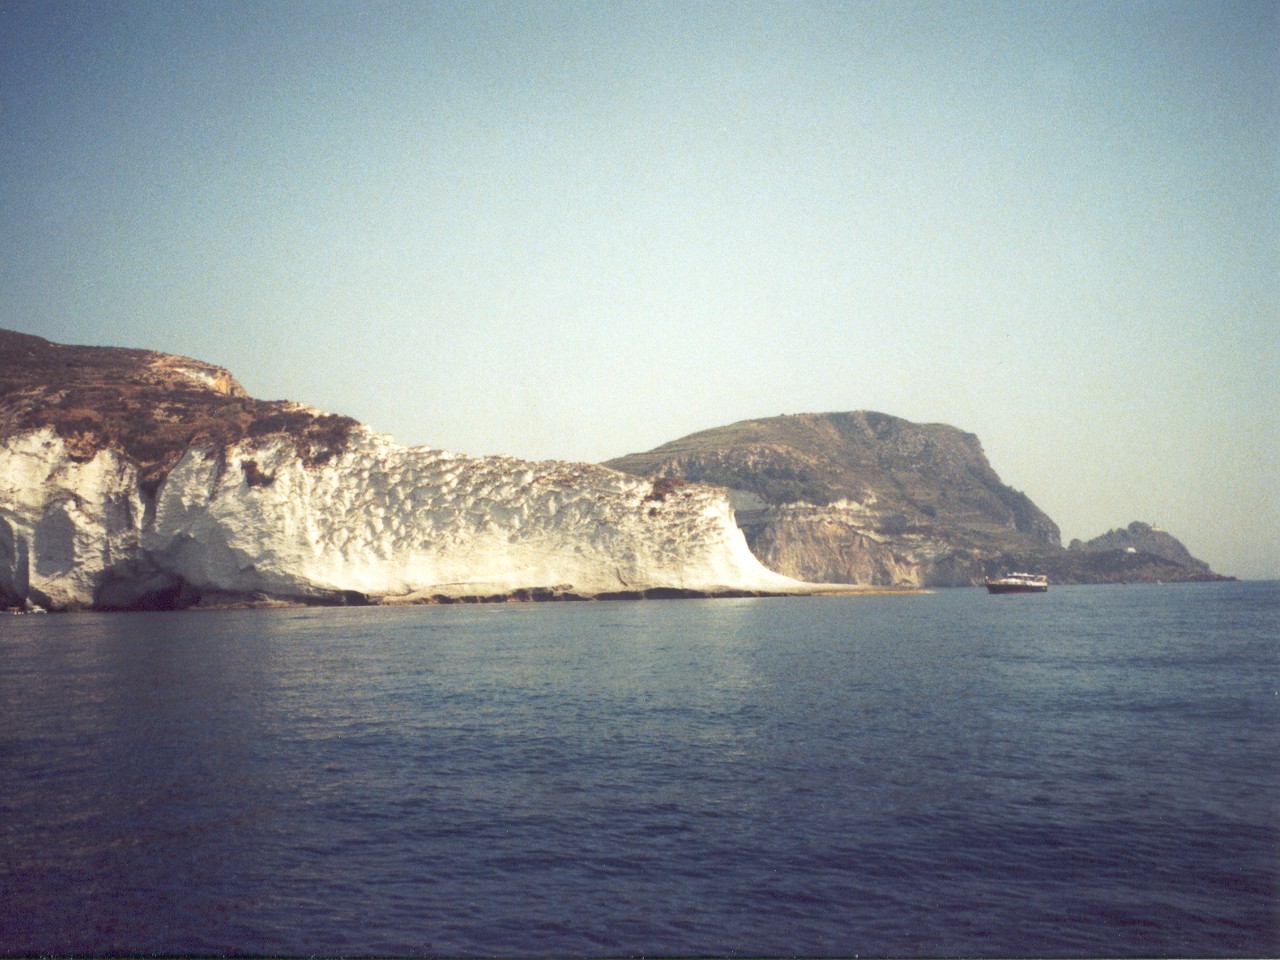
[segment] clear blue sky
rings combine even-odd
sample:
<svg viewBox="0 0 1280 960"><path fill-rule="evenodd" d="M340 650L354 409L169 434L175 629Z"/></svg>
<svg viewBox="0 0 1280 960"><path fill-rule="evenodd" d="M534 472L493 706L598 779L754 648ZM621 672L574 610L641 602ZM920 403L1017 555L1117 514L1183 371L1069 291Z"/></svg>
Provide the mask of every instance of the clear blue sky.
<svg viewBox="0 0 1280 960"><path fill-rule="evenodd" d="M256 397L295 399L354 416L402 441L467 452L598 461L736 420L794 412L871 409L976 432L996 470L1058 520L1068 540L1139 519L1163 525L1224 573L1280 577L1280 110L1280 7L1277 3L439 3L7 2L0 4L0 325L64 342L149 347L226 365Z"/></svg>

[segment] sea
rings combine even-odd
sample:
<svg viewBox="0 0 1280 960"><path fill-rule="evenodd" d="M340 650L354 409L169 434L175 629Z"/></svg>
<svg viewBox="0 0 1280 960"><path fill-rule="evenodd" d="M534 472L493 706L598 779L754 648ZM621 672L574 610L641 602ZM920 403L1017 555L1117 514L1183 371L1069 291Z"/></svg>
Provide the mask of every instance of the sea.
<svg viewBox="0 0 1280 960"><path fill-rule="evenodd" d="M1280 583L1052 587L1046 595L989 596L979 588L908 595L11 616L0 620L0 954L534 957L538 956L1277 956L1280 945Z"/></svg>

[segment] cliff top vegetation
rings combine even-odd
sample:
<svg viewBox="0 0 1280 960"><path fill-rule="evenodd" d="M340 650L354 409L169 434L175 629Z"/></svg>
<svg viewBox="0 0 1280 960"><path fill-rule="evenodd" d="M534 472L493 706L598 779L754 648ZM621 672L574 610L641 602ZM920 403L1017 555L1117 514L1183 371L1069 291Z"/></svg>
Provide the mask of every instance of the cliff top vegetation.
<svg viewBox="0 0 1280 960"><path fill-rule="evenodd" d="M318 412L291 402L254 400L225 369L192 359L150 351L123 348L60 345L35 336L0 329L0 439L29 430L50 426L65 440L74 455L88 457L102 449L114 449L137 462L143 488L153 491L187 448L196 443L227 446L245 439L288 433L308 462L324 462L342 449L357 423L353 418Z"/></svg>

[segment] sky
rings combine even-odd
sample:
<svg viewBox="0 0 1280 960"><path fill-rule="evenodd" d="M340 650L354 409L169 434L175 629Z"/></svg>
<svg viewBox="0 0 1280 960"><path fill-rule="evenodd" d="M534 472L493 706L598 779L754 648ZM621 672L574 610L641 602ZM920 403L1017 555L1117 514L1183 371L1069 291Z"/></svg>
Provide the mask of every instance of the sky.
<svg viewBox="0 0 1280 960"><path fill-rule="evenodd" d="M0 326L68 343L143 347L225 365L257 398L297 400L357 418L400 441L474 454L600 461L730 422L785 413L873 410L977 433L995 470L1060 523L1066 543L1143 519L1171 532L1221 573L1280 578L1280 3L887 2L224 3L7 1L0 5Z"/></svg>

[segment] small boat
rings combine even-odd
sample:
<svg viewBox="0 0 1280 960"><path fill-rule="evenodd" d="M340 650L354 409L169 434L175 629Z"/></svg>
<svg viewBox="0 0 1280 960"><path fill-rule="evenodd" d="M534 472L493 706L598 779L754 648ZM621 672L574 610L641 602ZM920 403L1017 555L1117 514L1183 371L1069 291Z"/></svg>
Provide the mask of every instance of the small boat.
<svg viewBox="0 0 1280 960"><path fill-rule="evenodd" d="M985 580L985 585L989 593L995 594L1018 593L1046 592L1048 588L1047 576L1015 572L994 580L990 579Z"/></svg>

